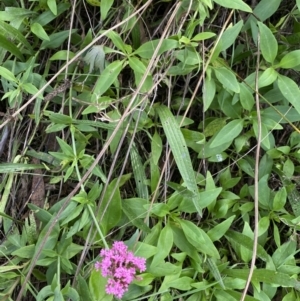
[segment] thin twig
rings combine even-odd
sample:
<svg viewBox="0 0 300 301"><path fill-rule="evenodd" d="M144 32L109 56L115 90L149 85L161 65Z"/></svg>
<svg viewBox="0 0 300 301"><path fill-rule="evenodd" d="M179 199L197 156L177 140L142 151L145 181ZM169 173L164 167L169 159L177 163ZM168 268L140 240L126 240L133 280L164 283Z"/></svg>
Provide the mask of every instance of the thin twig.
<svg viewBox="0 0 300 301"><path fill-rule="evenodd" d="M245 287L240 301L244 301L254 272L256 259L257 255L258 233L259 211L259 204L258 200L259 196L259 161L260 157L261 137L262 133L261 132L261 122L260 107L258 89L259 63L260 65L260 36L258 32L257 45L257 50L258 48L257 55L256 73L255 84L255 91L256 95L255 98L256 102L257 120L258 125L257 144L255 160L255 164L254 187L254 228L253 251L252 258L249 273Z"/></svg>

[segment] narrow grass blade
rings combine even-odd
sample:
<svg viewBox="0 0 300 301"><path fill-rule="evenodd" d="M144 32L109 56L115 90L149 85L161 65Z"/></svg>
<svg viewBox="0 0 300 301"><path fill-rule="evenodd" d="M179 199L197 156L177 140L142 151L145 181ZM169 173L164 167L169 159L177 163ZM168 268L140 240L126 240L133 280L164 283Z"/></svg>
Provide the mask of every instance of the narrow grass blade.
<svg viewBox="0 0 300 301"><path fill-rule="evenodd" d="M142 163L142 160L137 150L135 145L133 144L132 148L130 150L130 155L133 172L135 180L138 197L148 200L149 199L148 188L146 184L146 177L144 167Z"/></svg>
<svg viewBox="0 0 300 301"><path fill-rule="evenodd" d="M178 124L175 118L169 109L166 106L162 105L157 108L157 112L159 116L165 133L176 163L182 177L188 190L192 192L193 194L192 200L196 209L198 213L202 216L202 209L199 203L200 198L193 168L191 160L187 146L182 133Z"/></svg>

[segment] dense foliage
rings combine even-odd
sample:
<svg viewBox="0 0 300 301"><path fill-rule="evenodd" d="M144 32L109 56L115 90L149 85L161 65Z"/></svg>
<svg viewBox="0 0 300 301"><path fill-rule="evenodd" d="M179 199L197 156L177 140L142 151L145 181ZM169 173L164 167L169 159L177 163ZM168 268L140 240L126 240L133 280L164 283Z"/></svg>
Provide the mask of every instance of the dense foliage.
<svg viewBox="0 0 300 301"><path fill-rule="evenodd" d="M124 269L133 269L127 281L116 280L122 288L118 295L123 300L261 301L280 300L287 301L300 300L298 237L300 217L299 166L300 152L300 92L298 84L300 65L300 1L268 0L253 1L231 0L134 1L126 0L1 0L0 5L0 107L1 114L0 163L0 300L59 300L110 301L116 297L104 288L110 286L110 292L117 291L105 274L117 278L117 267L106 265L107 273L103 273L100 252L122 267L121 255L108 249L119 244L131 259L123 265ZM146 259L146 270L136 261ZM134 275L138 266L141 272ZM128 274L123 270L122 279Z"/></svg>

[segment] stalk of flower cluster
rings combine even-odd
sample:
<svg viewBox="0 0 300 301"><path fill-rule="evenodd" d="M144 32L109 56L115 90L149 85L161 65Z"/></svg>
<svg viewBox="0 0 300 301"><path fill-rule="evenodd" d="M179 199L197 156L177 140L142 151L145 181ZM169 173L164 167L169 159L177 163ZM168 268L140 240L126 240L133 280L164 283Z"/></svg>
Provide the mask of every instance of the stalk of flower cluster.
<svg viewBox="0 0 300 301"><path fill-rule="evenodd" d="M104 277L108 277L108 281L106 287L106 293L111 294L118 298L122 298L125 292L128 291L129 284L135 279L136 273L138 269L141 273L146 270L146 258L137 257L130 251L128 251L128 247L121 241L115 241L111 249L102 249L100 253L102 260L101 262L96 262L95 266L96 270L101 270L102 276Z"/></svg>

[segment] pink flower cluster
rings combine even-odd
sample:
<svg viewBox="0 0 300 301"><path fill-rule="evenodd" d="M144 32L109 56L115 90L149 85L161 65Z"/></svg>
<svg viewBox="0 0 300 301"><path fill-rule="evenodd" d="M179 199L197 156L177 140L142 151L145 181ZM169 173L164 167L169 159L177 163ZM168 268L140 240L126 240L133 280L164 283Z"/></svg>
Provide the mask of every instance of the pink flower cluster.
<svg viewBox="0 0 300 301"><path fill-rule="evenodd" d="M137 269L141 272L146 270L146 260L143 258L134 256L133 252L129 251L127 246L122 241L118 241L113 244L112 249L102 249L100 253L102 260L101 262L96 262L95 266L96 270L101 270L102 276L105 277L109 277L106 287L106 293L115 295L118 298L122 298L123 294L127 291L130 283L135 279L136 271Z"/></svg>

